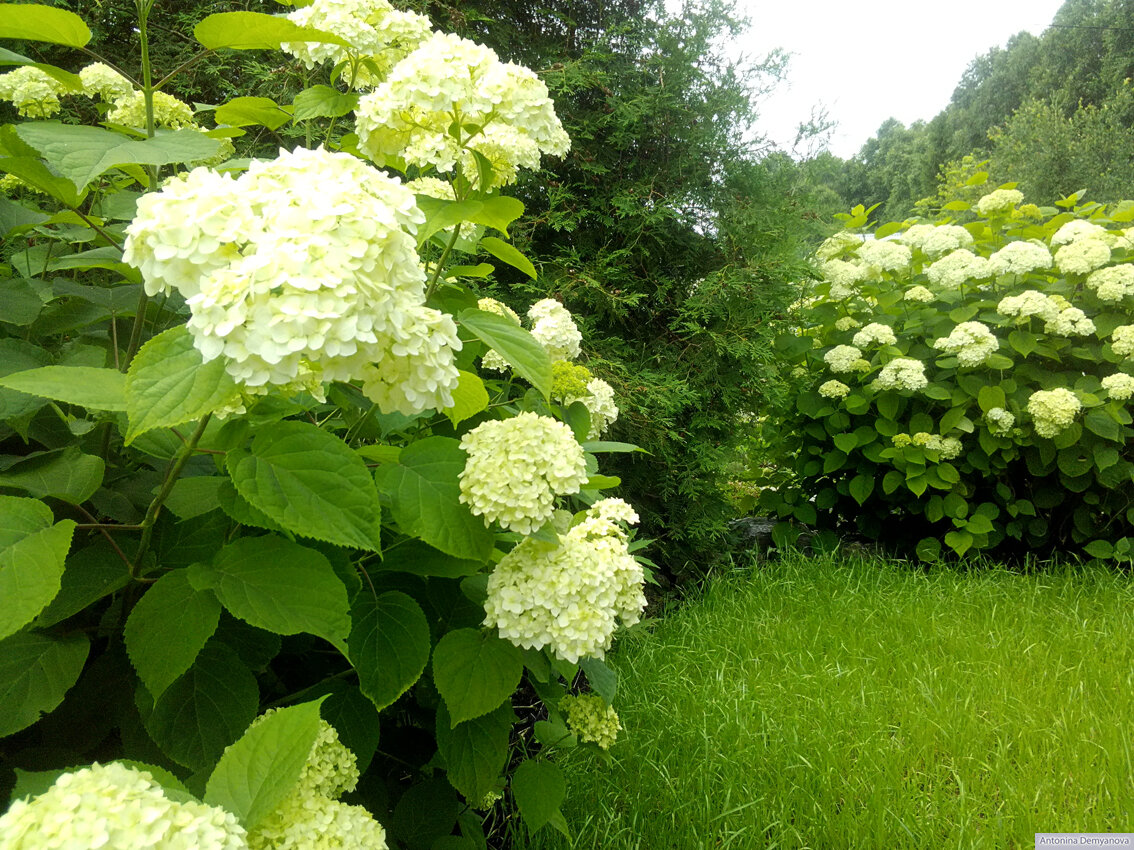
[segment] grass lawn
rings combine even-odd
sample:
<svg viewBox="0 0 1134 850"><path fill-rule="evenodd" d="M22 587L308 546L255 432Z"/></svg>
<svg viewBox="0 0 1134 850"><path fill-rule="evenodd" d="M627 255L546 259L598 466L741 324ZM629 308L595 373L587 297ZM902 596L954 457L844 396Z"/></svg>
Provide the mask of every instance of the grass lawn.
<svg viewBox="0 0 1134 850"><path fill-rule="evenodd" d="M624 729L607 765L585 752L562 759L570 783L564 810L575 837L570 843L546 828L522 848L664 849L669 848L876 848L1033 847L1035 831L1134 831L1134 579L1098 569L1068 567L1025 574L996 569L965 573L943 568L926 573L907 565L865 558L793 556L712 582L703 597L664 617L653 630L626 635L608 660L620 673L619 709Z"/></svg>

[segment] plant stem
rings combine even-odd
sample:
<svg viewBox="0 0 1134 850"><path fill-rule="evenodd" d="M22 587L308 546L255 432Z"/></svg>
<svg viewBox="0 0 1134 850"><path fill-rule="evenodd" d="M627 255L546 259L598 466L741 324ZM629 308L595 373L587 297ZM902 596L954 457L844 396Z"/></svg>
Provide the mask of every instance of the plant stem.
<svg viewBox="0 0 1134 850"><path fill-rule="evenodd" d="M459 236L460 224L453 225L452 234L442 254L438 260L432 277L428 285L425 297L427 301L433 294L437 286L444 265Z"/></svg>
<svg viewBox="0 0 1134 850"><path fill-rule="evenodd" d="M201 420L196 430L180 448L158 494L151 503L141 525L143 531L137 552L130 566L131 579L141 580L138 574L141 564L142 558L148 549L151 541L155 524L164 503L170 494L182 470L192 455L210 420L212 414L206 414Z"/></svg>

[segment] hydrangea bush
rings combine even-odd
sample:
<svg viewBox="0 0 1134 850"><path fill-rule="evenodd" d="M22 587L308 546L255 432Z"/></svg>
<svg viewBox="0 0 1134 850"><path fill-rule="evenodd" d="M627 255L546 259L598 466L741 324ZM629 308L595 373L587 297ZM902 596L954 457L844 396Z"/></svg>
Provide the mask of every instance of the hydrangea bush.
<svg viewBox="0 0 1134 850"><path fill-rule="evenodd" d="M24 120L0 127L0 170L12 195L1 199L0 339L0 789L15 785L8 813L0 817L0 848L96 846L262 848L486 847L484 801L505 800L530 828L567 828L559 811L565 781L548 754L563 746L609 747L617 728L614 673L601 662L618 628L637 623L645 604L634 508L603 493L621 482L598 471L600 455L637 449L601 438L619 413L612 387L588 369L574 317L555 300L535 300L525 320L492 296L492 274L502 262L535 279L535 267L507 238L524 205L499 190L570 146L539 76L380 0L318 0L279 17L247 12L210 14L193 31L205 58L220 50L269 50L322 76L287 105L248 95L202 111L167 95L148 60L150 0L137 2L142 79L101 62L61 69L6 50L0 94ZM91 32L76 14L46 5L3 5L0 37L87 50ZM261 161L233 158L246 128L276 128L294 122L313 143ZM101 127L50 122L65 98L96 98ZM519 687L538 694L545 708L518 727L511 700ZM563 699L582 691L595 721L582 721Z"/></svg>
<svg viewBox="0 0 1134 850"><path fill-rule="evenodd" d="M777 342L801 389L786 409L768 418L763 440L777 448L779 463L791 472L791 482L762 494L762 505L783 518L834 529L843 528L914 551L925 559L980 550L1009 554L1067 551L1127 559L1134 528L1134 469L1127 446L1132 433L1129 400L1134 391L1134 288L1134 202L1103 205L1066 197L1057 207L1039 209L1010 184L987 193L973 204L956 199L945 206L947 217L933 223L913 220L868 227L868 211L860 207L844 218L847 226L816 252L820 279L809 285L795 309L796 330Z"/></svg>

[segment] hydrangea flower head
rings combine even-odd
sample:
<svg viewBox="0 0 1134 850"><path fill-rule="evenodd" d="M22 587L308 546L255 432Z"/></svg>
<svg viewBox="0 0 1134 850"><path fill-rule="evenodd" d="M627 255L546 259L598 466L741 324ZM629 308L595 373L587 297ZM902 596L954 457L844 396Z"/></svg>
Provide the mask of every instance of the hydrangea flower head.
<svg viewBox="0 0 1134 850"><path fill-rule="evenodd" d="M191 106L162 91L154 91L153 96L153 113L155 126L173 129L179 129L196 126ZM139 129L146 128L147 122L144 94L140 91L131 91L113 100L113 107L105 118L109 122Z"/></svg>
<svg viewBox="0 0 1134 850"><path fill-rule="evenodd" d="M912 258L912 250L907 246L897 241L872 239L863 242L858 250L858 256L861 262L873 269L894 272L902 270L908 267Z"/></svg>
<svg viewBox="0 0 1134 850"><path fill-rule="evenodd" d="M830 285L830 298L841 301L858 293L858 285L869 276L869 268L861 263L836 259L832 259L822 263L820 270L824 278Z"/></svg>
<svg viewBox="0 0 1134 850"><path fill-rule="evenodd" d="M865 348L873 344L886 345L893 345L897 343L897 339L893 331L889 326L879 323L869 323L855 334L852 340L854 347Z"/></svg>
<svg viewBox="0 0 1134 850"><path fill-rule="evenodd" d="M1101 240L1106 238L1107 232L1105 228L1095 223L1079 219L1075 219L1063 224L1050 240L1053 246L1060 246L1087 239L1094 240Z"/></svg>
<svg viewBox="0 0 1134 850"><path fill-rule="evenodd" d="M939 225L919 224L911 227L898 237L903 243L932 257L938 257L961 248L969 249L975 245L972 235L965 228L955 225Z"/></svg>
<svg viewBox="0 0 1134 850"><path fill-rule="evenodd" d="M904 300L913 302L926 303L936 300L934 294L926 287L919 285L915 285L908 289L903 296Z"/></svg>
<svg viewBox="0 0 1134 850"><path fill-rule="evenodd" d="M94 63L81 69L79 75L86 93L92 96L98 96L104 101L110 102L126 96L133 92L133 86L130 81L119 73L103 63Z"/></svg>
<svg viewBox="0 0 1134 850"><path fill-rule="evenodd" d="M559 701L559 708L564 714L568 729L584 742L593 742L606 751L615 743L618 733L622 728L619 718L615 710L596 694L567 695Z"/></svg>
<svg viewBox="0 0 1134 850"><path fill-rule="evenodd" d="M319 42L284 42L280 49L297 57L309 70L325 62L337 64L353 57L367 60L358 64L354 85L364 87L375 86L394 64L414 49L431 34L432 29L428 17L415 13L396 10L387 0L315 0L310 4L296 9L286 16L294 23L337 35L346 40L351 47Z"/></svg>
<svg viewBox="0 0 1134 850"><path fill-rule="evenodd" d="M1105 265L1111 258L1111 249L1107 242L1102 239L1082 239L1068 243L1056 250L1055 259L1056 267L1065 274L1088 274Z"/></svg>
<svg viewBox="0 0 1134 850"><path fill-rule="evenodd" d="M988 424L990 431L997 434L1006 434L1011 430L1014 425L1016 420L1014 415L1006 409L999 407L994 407L987 411L985 418Z"/></svg>
<svg viewBox="0 0 1134 850"><path fill-rule="evenodd" d="M542 152L562 157L571 145L556 114L545 84L529 69L510 63L502 63L493 50L453 34L434 33L395 65L382 83L362 98L356 110L360 150L380 164L393 155L413 165L451 172L459 161L468 177L478 174L473 150L487 158L493 168L493 180L481 190L515 181L518 168L538 168ZM449 132L453 126L479 128L458 139Z"/></svg>
<svg viewBox="0 0 1134 850"><path fill-rule="evenodd" d="M837 380L830 380L825 382L818 387L818 393L825 398L838 399L844 398L850 391L849 386L842 382Z"/></svg>
<svg viewBox="0 0 1134 850"><path fill-rule="evenodd" d="M388 850L385 830L363 806L349 805L321 794L296 791L289 795L248 834L248 847L252 850Z"/></svg>
<svg viewBox="0 0 1134 850"><path fill-rule="evenodd" d="M925 388L929 384L924 372L924 364L919 360L908 358L895 358L883 367L873 383L873 387L878 390L896 389L900 390L917 391Z"/></svg>
<svg viewBox="0 0 1134 850"><path fill-rule="evenodd" d="M1023 241L1014 241L989 256L989 267L993 275L1016 274L1026 274L1032 271L1052 268L1052 257L1047 247L1037 242Z"/></svg>
<svg viewBox="0 0 1134 850"><path fill-rule="evenodd" d="M989 277L991 273L989 262L986 258L978 256L966 248L958 248L925 268L928 278L934 285L950 288L959 287L971 280L979 280Z"/></svg>
<svg viewBox="0 0 1134 850"><path fill-rule="evenodd" d="M1072 424L1082 406L1079 400L1072 391L1065 388L1058 388L1050 391L1036 391L1030 397L1027 404L1028 413L1032 416L1035 429L1040 436L1051 438L1056 436Z"/></svg>
<svg viewBox="0 0 1134 850"><path fill-rule="evenodd" d="M845 231L841 231L826 239L816 250L815 255L821 260L829 260L837 257L864 244L864 239L859 235Z"/></svg>
<svg viewBox="0 0 1134 850"><path fill-rule="evenodd" d="M976 205L977 213L983 217L987 217L998 214L1009 213L1025 199L1023 193L1015 189L997 189L979 199Z"/></svg>
<svg viewBox="0 0 1134 850"><path fill-rule="evenodd" d="M1111 337L1111 343L1113 351L1120 356L1127 357L1134 353L1134 325L1124 325L1115 328L1112 332Z"/></svg>
<svg viewBox="0 0 1134 850"><path fill-rule="evenodd" d="M991 354L995 353L999 346L998 340L989 328L982 323L973 321L958 324L948 337L938 339L933 343L933 347L956 355L961 366L974 367L983 364Z"/></svg>
<svg viewBox="0 0 1134 850"><path fill-rule="evenodd" d="M847 345L837 345L824 354L824 360L833 373L845 373L855 370L857 361L863 356L861 350L855 346Z"/></svg>
<svg viewBox="0 0 1134 850"><path fill-rule="evenodd" d="M0 819L0 846L7 850L76 850L80 848L130 848L162 850L247 850L245 831L232 813L196 801L176 802L168 798L149 773L115 762L103 765L98 764L61 775L48 790L31 800L17 800Z"/></svg>
<svg viewBox="0 0 1134 850"><path fill-rule="evenodd" d="M200 168L169 181L160 192L147 194L139 202L137 216L128 228L124 259L140 269L149 294L175 289L185 297L192 314L187 326L205 361L224 356L226 370L250 393L309 391L318 397L325 382L361 380L364 393L385 412L415 413L449 407L459 378L453 355L462 347L451 317L424 305L424 276L412 234L424 218L408 188L348 154L299 149L270 162L256 161L237 180Z"/></svg>
<svg viewBox="0 0 1134 850"><path fill-rule="evenodd" d="M861 322L852 316L843 316L836 320L835 325L835 329L839 331L845 331L857 328L861 326Z"/></svg>
<svg viewBox="0 0 1134 850"><path fill-rule="evenodd" d="M355 789L359 778L356 755L341 743L336 728L320 718L318 734L301 772L297 785L306 792L336 798ZM253 721L249 728L254 728L279 709L269 709Z"/></svg>
<svg viewBox="0 0 1134 850"><path fill-rule="evenodd" d="M1101 381L1103 388L1107 390L1108 394L1112 399L1121 400L1126 400L1134 396L1134 377L1126 373L1120 372L1104 377Z"/></svg>
<svg viewBox="0 0 1134 850"><path fill-rule="evenodd" d="M47 118L59 112L61 108L59 97L72 91L64 84L37 68L27 65L10 72L0 75L0 99L13 103L19 115L32 118Z"/></svg>
<svg viewBox="0 0 1134 850"><path fill-rule="evenodd" d="M530 412L522 412L511 419L486 421L464 435L459 446L468 453L468 459L460 477L460 501L468 505L474 515L482 516L487 526L496 520L506 528L527 535L543 526L553 515L556 496L577 493L587 478L584 453L568 426L556 420Z"/></svg>
<svg viewBox="0 0 1134 850"><path fill-rule="evenodd" d="M1046 321L1044 329L1046 333L1065 337L1082 336L1094 333L1096 329L1094 322L1080 309L1068 305L1061 305L1060 311L1055 317ZM1051 296L1052 300L1061 298L1059 296Z"/></svg>
<svg viewBox="0 0 1134 850"><path fill-rule="evenodd" d="M1111 303L1119 302L1129 295L1134 294L1134 264L1126 263L1102 269L1091 272L1086 279L1086 286L1094 290L1100 301Z"/></svg>
<svg viewBox="0 0 1134 850"><path fill-rule="evenodd" d="M1055 320L1060 312L1060 305L1048 296L1036 290L1027 290L1019 295L1005 297L997 304L997 312L1001 315L1026 320L1033 316L1037 316L1047 322Z"/></svg>
<svg viewBox="0 0 1134 850"><path fill-rule="evenodd" d="M485 625L496 627L503 638L522 648L550 648L557 657L575 664L582 657L601 657L610 646L619 621L628 626L638 622L646 601L643 593L644 573L627 549L627 536L620 524L629 516L620 503L602 508L599 502L581 522L559 535L558 545L528 537L500 560L490 577L487 588Z"/></svg>
<svg viewBox="0 0 1134 850"><path fill-rule="evenodd" d="M553 298L539 300L529 308L527 315L532 323L531 333L547 350L551 360L573 360L579 356L582 336L569 311Z"/></svg>

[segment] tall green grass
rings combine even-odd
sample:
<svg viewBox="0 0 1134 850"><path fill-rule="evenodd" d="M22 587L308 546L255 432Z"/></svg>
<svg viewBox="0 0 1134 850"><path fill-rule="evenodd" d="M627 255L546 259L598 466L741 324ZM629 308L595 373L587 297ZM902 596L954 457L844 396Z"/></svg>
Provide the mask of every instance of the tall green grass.
<svg viewBox="0 0 1134 850"><path fill-rule="evenodd" d="M943 568L929 572L880 560L794 557L713 583L702 598L663 618L653 631L627 635L609 661L620 673L619 711L625 728L609 765L582 753L564 760L570 785L565 813L575 835L570 843L546 829L521 847L619 850L676 848L1032 848L1036 831L1129 831L1134 823L1134 581L1106 570L1068 567L1024 574L995 569L964 573Z"/></svg>

